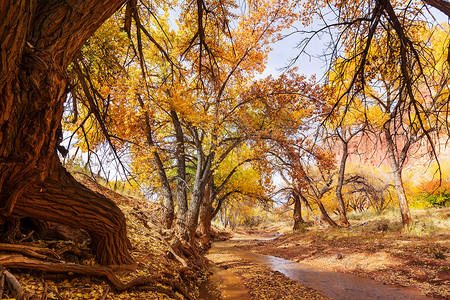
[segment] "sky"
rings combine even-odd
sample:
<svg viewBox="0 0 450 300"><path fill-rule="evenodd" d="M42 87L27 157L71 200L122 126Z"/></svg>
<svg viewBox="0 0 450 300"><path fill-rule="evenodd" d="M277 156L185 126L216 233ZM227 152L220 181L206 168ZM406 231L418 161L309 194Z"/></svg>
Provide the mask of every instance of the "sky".
<svg viewBox="0 0 450 300"><path fill-rule="evenodd" d="M301 40L307 36L304 35L294 34L272 45L273 50L269 54L267 66L264 72L259 77L263 78L271 74L271 75L275 76L279 75L288 64L294 58L299 54L300 50L296 47ZM322 35L324 36L314 38L305 50L310 55L302 54L294 65L299 68L299 73L303 74L309 77L315 75L318 80L320 80L327 70L326 63L323 58L324 51L325 51L330 40L330 36ZM436 20L435 23L440 23L449 22L448 18L445 14L434 8L430 8L430 12ZM318 21L311 25L314 26L307 29L299 27L303 30L310 30L319 28L321 25ZM430 16L429 21L434 23L432 17ZM285 34L293 30L284 30Z"/></svg>
<svg viewBox="0 0 450 300"><path fill-rule="evenodd" d="M305 37L298 34L294 34L272 45L273 50L269 53L267 66L261 77L265 77L271 74L274 76L279 75L299 53L301 51L297 47L298 43ZM326 47L326 45L329 40L326 36L321 38L322 39L316 38L311 41L306 50L310 54L309 56L305 54L301 55L294 65L299 68L299 72L309 77L315 74L318 79L324 75L326 68L324 60L320 57Z"/></svg>

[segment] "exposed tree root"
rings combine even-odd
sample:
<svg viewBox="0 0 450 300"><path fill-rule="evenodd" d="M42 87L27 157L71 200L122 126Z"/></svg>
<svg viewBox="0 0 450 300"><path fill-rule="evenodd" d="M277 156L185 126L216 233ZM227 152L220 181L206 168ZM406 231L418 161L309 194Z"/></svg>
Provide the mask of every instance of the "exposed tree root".
<svg viewBox="0 0 450 300"><path fill-rule="evenodd" d="M35 258L53 262L57 263L58 262L62 262L62 258L55 252L49 249L18 244L8 244L0 243L0 251L8 251L20 253Z"/></svg>
<svg viewBox="0 0 450 300"><path fill-rule="evenodd" d="M110 267L100 266L87 266L70 263L60 263L48 262L22 256L18 254L12 254L10 255L0 255L0 266L14 268L22 268L41 271L59 273L64 273L71 272L84 275L102 276L107 278L116 290L123 291L132 288L149 289L153 289L155 284L158 283L166 284L173 287L177 291L187 298L189 298L188 292L174 281L160 277L162 274L156 274L152 276L145 277L145 276L134 278L128 282L124 283L117 278Z"/></svg>
<svg viewBox="0 0 450 300"><path fill-rule="evenodd" d="M12 216L22 218L27 217L57 223L87 231L91 238L91 247L96 256L96 260L102 265L111 265L132 264L133 260L129 252L131 245L126 233L126 223L125 216L117 205L110 199L89 189L79 182L61 166L57 156L52 161L53 175L44 181L34 184L27 188L16 202L12 212Z"/></svg>
<svg viewBox="0 0 450 300"><path fill-rule="evenodd" d="M146 221L150 218L148 216L141 212L140 214L136 213L132 214L136 217L141 221L144 226L145 227L155 233L161 242L168 248L170 253L172 254L174 258L182 264L184 268L188 268L188 264L186 260L179 256L174 249L159 232L159 228L153 224L149 221Z"/></svg>

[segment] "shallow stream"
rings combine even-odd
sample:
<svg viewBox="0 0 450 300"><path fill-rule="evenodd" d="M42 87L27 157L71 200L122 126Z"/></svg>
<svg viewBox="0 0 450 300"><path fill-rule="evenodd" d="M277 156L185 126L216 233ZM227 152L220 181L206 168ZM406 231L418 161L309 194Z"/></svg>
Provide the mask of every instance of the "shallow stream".
<svg viewBox="0 0 450 300"><path fill-rule="evenodd" d="M280 272L291 279L299 282L303 285L315 289L323 295L332 299L347 300L357 300L361 299L368 300L376 299L389 300L406 300L433 299L422 295L417 289L387 285L368 279L349 274L327 271L304 264L273 256L257 254L251 252L238 249L234 247L239 241L233 240L228 241L218 242L213 244L211 251L218 253L222 251L229 252L251 262L268 266L274 270ZM213 272L214 274L209 282L213 286L218 287L225 299L250 299L247 291L237 277L230 272L214 266ZM217 298L201 298L203 299L219 299Z"/></svg>

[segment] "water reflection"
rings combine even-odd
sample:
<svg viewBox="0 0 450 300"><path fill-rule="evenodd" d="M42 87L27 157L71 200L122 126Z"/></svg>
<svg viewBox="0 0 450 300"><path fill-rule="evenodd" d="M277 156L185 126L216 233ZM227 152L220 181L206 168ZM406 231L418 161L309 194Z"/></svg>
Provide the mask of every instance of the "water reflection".
<svg viewBox="0 0 450 300"><path fill-rule="evenodd" d="M213 273L208 279L200 288L200 299L205 300L218 300L216 299L229 300L235 299L244 300L251 300L248 291L244 286L240 278L235 275L230 271L223 269L212 264L208 266L209 270Z"/></svg>

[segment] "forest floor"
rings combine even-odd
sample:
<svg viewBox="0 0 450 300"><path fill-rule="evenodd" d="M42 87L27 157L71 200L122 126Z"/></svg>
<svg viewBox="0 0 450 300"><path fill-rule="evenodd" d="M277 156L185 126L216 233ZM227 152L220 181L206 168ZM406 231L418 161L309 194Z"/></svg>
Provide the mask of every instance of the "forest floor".
<svg viewBox="0 0 450 300"><path fill-rule="evenodd" d="M72 265L80 266L86 269L90 267L104 268L111 271L116 280L124 284L143 282L131 288L120 290L109 280L104 276L85 275L71 272L43 272L26 269L10 268L6 271L13 275L24 293L20 299L42 300L53 299L65 300L74 299L91 299L95 300L116 299L133 299L137 300L158 299L197 299L199 292L198 286L206 277L205 269L195 266L184 258L180 257L169 244L170 238L161 228L156 219L159 207L146 200L122 195L100 185L84 175L80 175L76 178L85 185L97 192L103 194L115 202L126 216L128 236L132 245L131 254L136 264L128 266L114 267L102 267L98 265L86 242L73 241L80 234L74 228L65 228L65 233L63 237L60 229L58 237L50 239L37 239L34 235L24 236L23 241L15 244L24 247L31 247L35 250L53 253L59 257L58 265ZM15 299L13 290L7 290L6 281L4 288L0 279L0 299ZM0 256L15 255L0 248ZM1 278L4 271L0 268ZM47 263L45 257L42 262Z"/></svg>
<svg viewBox="0 0 450 300"><path fill-rule="evenodd" d="M294 232L289 231L283 226L272 226L264 228L249 230L239 230L234 233L234 238L240 240L236 248L266 255L271 255L306 264L323 270L353 274L371 279L385 284L412 287L420 290L422 294L439 298L450 299L450 232L441 230L431 233L417 234L417 230L413 228L408 231L397 230L393 224L386 220L381 222L378 218L375 222L365 222L347 229L315 228L307 228ZM448 221L450 216L450 208L433 211L434 218ZM261 240L261 236L271 237L280 232L287 231L275 239Z"/></svg>

